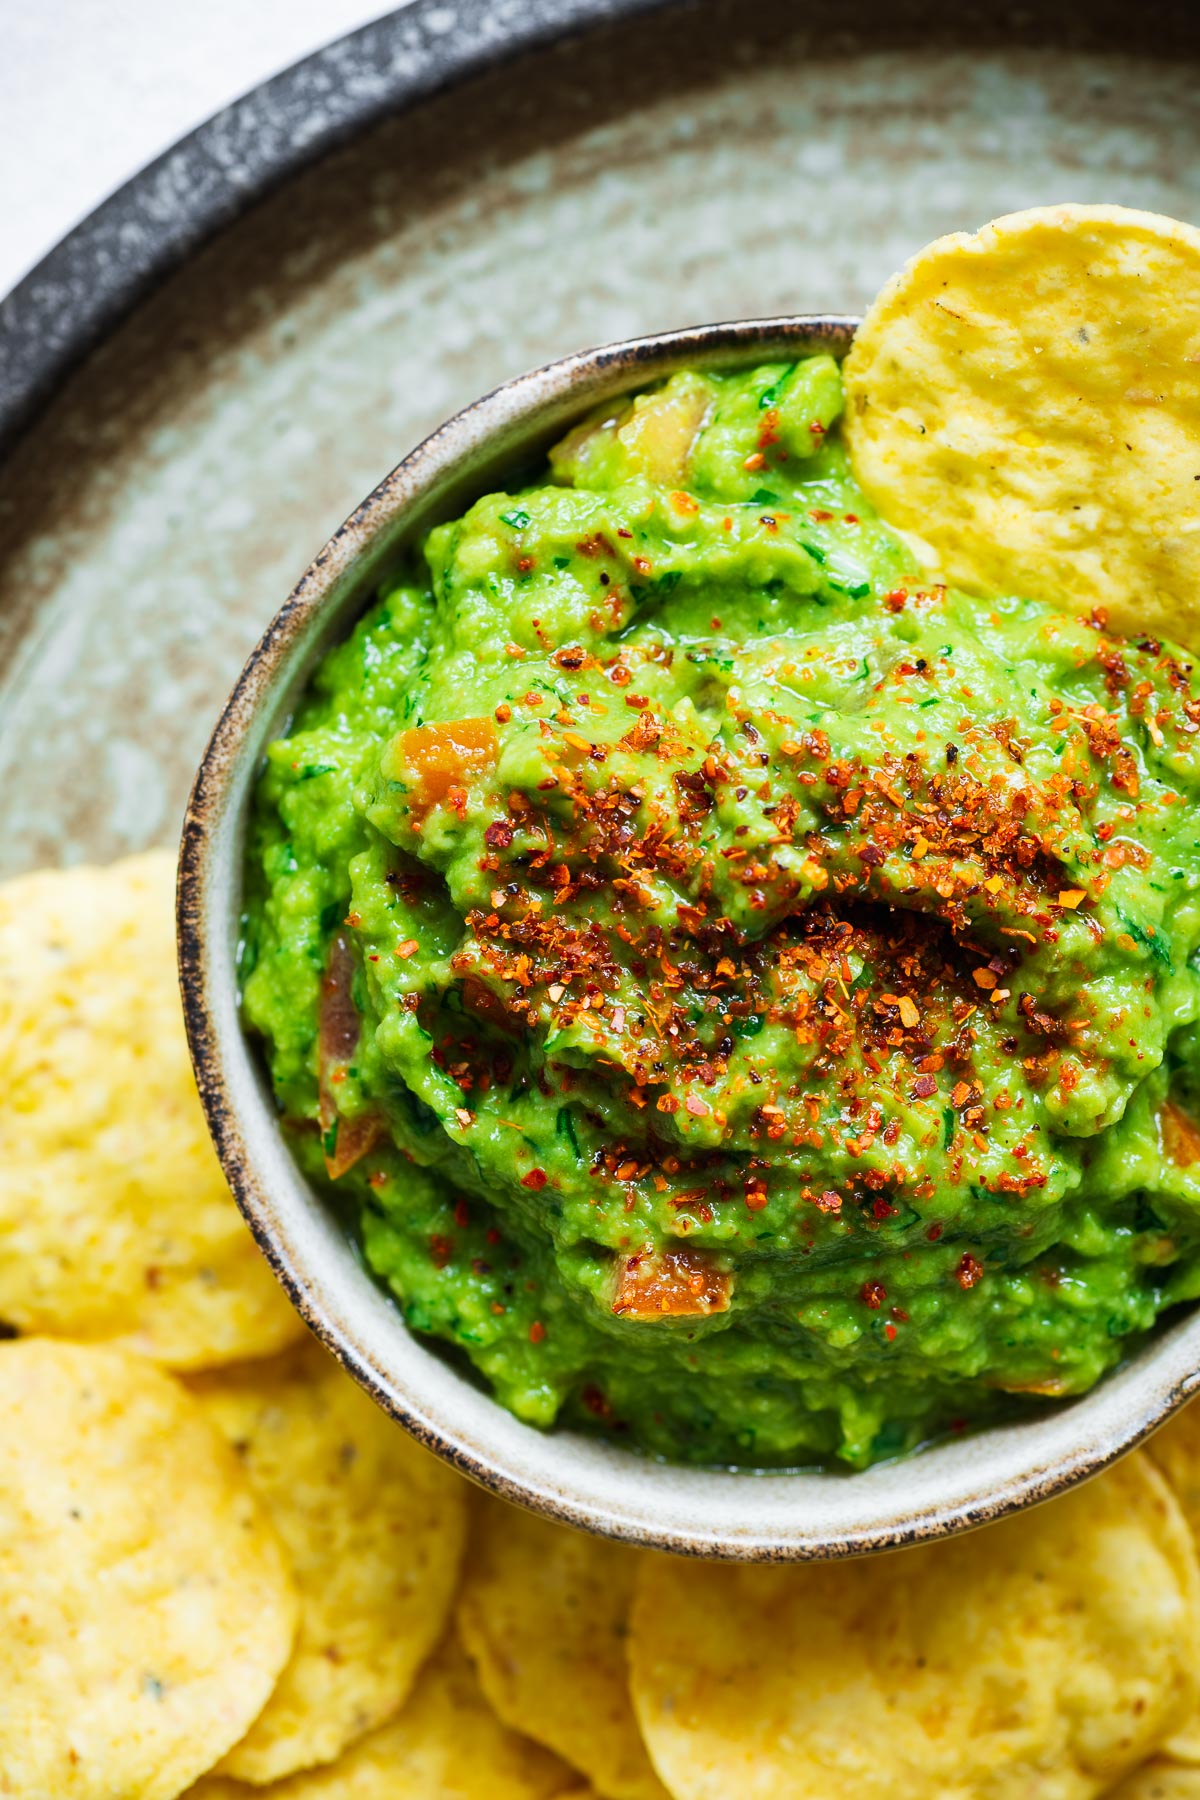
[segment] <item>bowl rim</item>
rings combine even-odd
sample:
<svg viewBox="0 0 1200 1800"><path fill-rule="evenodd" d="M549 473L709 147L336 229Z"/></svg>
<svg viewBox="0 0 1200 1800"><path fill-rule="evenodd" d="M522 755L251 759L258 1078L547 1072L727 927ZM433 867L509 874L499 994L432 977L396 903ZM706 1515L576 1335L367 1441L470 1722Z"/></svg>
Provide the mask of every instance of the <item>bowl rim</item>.
<svg viewBox="0 0 1200 1800"><path fill-rule="evenodd" d="M487 468L548 439L599 401L626 393L683 365L720 367L826 350L843 357L858 321L852 314L812 314L694 326L578 351L505 382L437 427L389 472L319 552L254 647L217 721L195 778L181 838L177 896L179 967L186 1030L201 1100L226 1178L257 1242L305 1323L377 1402L427 1447L500 1496L557 1520L645 1547L734 1561L784 1561L839 1557L906 1546L978 1526L1048 1498L1101 1471L1159 1426L1200 1384L1200 1311L1164 1328L1089 1393L1028 1421L992 1426L859 1473L701 1469L662 1463L566 1431L545 1433L523 1424L422 1344L354 1255L344 1234L293 1164L236 1011L236 937L244 816L264 743L275 733L323 649L344 636L370 599L371 575L455 495L486 490Z"/></svg>

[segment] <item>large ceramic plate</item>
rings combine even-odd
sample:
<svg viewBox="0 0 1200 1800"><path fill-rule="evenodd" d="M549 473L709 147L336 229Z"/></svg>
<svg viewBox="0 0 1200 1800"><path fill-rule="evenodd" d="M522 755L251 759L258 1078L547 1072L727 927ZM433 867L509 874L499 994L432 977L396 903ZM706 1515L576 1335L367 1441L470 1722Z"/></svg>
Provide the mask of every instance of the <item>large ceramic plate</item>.
<svg viewBox="0 0 1200 1800"><path fill-rule="evenodd" d="M198 754L244 656L311 556L353 505L433 424L506 376L587 343L710 319L798 311L854 312L911 250L938 233L1037 201L1103 198L1188 216L1200 214L1200 15L1191 4L1156 9L1152 34L1094 0L981 19L961 4L645 6L644 0L487 0L468 6L422 0L302 64L205 127L95 214L0 309L0 434L18 435L0 471L0 871L104 857L175 837ZM280 183L306 157L339 138L344 146ZM1049 38L1032 13L1055 14ZM63 373L101 334L83 367Z"/></svg>
<svg viewBox="0 0 1200 1800"><path fill-rule="evenodd" d="M0 732L0 872L116 854L176 838L194 766L243 658L312 555L359 499L435 423L513 373L586 344L704 320L800 311L855 312L914 248L942 232L1038 201L1105 199L1191 217L1198 215L1200 15L1187 0L1129 46L1127 9L1058 6L1052 26L1020 12L984 23L960 4L844 5L807 25L800 5L564 0L461 6L424 0L318 55L203 128L88 220L0 309Z"/></svg>

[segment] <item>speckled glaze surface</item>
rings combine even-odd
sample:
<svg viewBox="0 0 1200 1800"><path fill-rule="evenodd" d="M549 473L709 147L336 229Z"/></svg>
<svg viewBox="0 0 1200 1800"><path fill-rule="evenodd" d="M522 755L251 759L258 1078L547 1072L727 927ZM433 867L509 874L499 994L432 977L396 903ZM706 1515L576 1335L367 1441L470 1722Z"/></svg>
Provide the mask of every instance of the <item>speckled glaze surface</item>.
<svg viewBox="0 0 1200 1800"><path fill-rule="evenodd" d="M939 8L889 9L887 30L848 4L835 33L796 31L784 9L716 5L659 12L505 66L372 131L254 208L203 250L109 337L11 453L0 475L0 781L5 817L0 870L114 854L175 835L188 785L215 714L250 646L319 545L388 468L438 420L517 371L583 345L706 319L860 306L909 252L936 234L1036 200L1106 198L1183 214L1193 213L1200 130L1193 60L1053 45L1008 47L958 8L959 26L938 27Z"/></svg>
<svg viewBox="0 0 1200 1800"><path fill-rule="evenodd" d="M22 428L0 465L0 872L113 856L176 836L197 759L242 661L308 560L365 493L440 419L517 371L589 343L698 320L860 306L913 249L938 234L1035 201L1104 199L1197 217L1199 14L1189 0L1156 8L1150 29L1110 0L1003 13L929 0L851 1L809 27L794 4L658 6L600 0L440 5L420 0L251 96L159 163L0 306L0 440ZM1137 1364L1102 1391L1133 1392L1144 1421L1159 1416L1199 1358L1188 1349L1150 1375ZM100 346L69 380L61 373L101 333ZM919 1488L921 1458L902 1477Z"/></svg>

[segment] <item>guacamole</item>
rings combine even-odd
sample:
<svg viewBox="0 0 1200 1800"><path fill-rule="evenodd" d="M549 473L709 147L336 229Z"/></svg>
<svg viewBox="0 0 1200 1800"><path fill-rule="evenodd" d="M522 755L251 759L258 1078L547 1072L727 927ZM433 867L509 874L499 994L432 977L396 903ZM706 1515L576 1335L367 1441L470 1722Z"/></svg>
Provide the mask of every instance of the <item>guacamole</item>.
<svg viewBox="0 0 1200 1800"><path fill-rule="evenodd" d="M1200 1064L1200 688L1183 652L1009 595L989 602L932 586L858 493L841 443L839 366L823 356L725 374L688 372L575 428L532 479L436 528L318 669L289 731L269 747L248 843L243 1015L264 1042L284 1129L304 1169L347 1210L367 1260L416 1331L446 1342L521 1420L582 1426L671 1460L761 1467L871 1461L1090 1388L1164 1309L1200 1294L1200 1135L1190 1122Z"/></svg>

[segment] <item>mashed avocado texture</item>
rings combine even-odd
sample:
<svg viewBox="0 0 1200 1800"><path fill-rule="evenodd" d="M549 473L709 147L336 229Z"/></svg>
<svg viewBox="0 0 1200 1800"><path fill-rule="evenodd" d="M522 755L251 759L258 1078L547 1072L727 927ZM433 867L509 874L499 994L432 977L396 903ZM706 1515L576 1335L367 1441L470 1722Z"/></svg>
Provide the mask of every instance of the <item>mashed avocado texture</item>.
<svg viewBox="0 0 1200 1800"><path fill-rule="evenodd" d="M349 1210L368 1262L416 1330L451 1344L522 1420L583 1425L672 1460L754 1466L870 1461L1091 1386L1165 1307L1200 1294L1200 1135L1188 1120L1200 1064L1200 693L1184 653L1149 639L1128 641L1015 596L985 601L927 585L857 492L838 433L841 375L828 357L722 375L685 373L573 430L537 480L438 527L318 670L288 734L270 746L249 840L244 963L244 1017L264 1041L284 1126L305 1169Z"/></svg>

